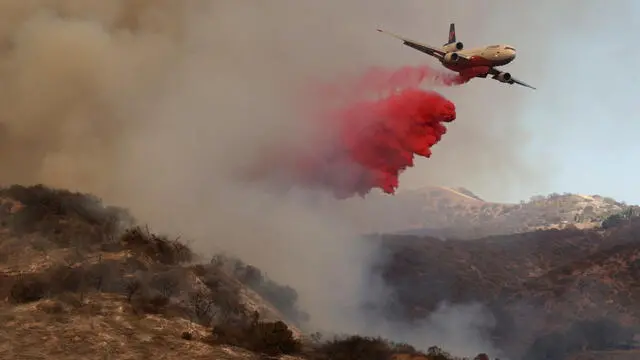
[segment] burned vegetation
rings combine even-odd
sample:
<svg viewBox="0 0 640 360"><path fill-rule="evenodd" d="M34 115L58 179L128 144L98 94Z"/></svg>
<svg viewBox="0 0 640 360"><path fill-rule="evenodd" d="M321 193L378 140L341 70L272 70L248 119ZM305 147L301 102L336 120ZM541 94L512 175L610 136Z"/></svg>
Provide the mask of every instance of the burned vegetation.
<svg viewBox="0 0 640 360"><path fill-rule="evenodd" d="M385 340L352 336L320 341L318 337L307 338L300 330L310 318L297 307L297 294L294 289L274 282L258 269L230 256L219 255L205 261L179 240L156 234L141 225L124 209L105 206L97 197L39 186L14 186L0 189L0 297L5 300L0 310L5 330L17 339L0 347L0 357L12 356L22 351L35 351L28 337L36 335L38 328L49 328L41 338L52 338L38 346L56 342L63 343L78 338L97 336L98 329L103 329L107 338L124 336L126 346L88 338L77 347L57 346L58 358L104 356L106 352L113 358L139 357L174 351L191 351L189 358L229 358L274 357L286 354L313 360L338 359L358 359L377 360L397 358L428 359L452 359L447 353L435 347L423 354L407 345L396 345ZM91 332L73 330L79 318L91 324ZM225 345L236 349L236 357L220 351ZM153 321L156 326L145 331L143 325ZM132 347L131 340L143 338L138 345ZM29 325L27 319L41 319ZM52 354L52 350L43 348L41 352ZM256 304L255 298L262 299L263 304ZM115 324L126 320L127 325Z"/></svg>

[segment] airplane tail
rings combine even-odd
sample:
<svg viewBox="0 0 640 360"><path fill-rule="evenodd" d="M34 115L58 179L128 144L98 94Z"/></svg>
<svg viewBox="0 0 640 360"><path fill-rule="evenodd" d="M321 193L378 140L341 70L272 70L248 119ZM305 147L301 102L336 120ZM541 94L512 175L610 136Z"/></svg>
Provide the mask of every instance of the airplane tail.
<svg viewBox="0 0 640 360"><path fill-rule="evenodd" d="M449 31L448 42L443 45L445 46L454 43L456 43L457 39L456 41L455 23L451 23L449 29Z"/></svg>

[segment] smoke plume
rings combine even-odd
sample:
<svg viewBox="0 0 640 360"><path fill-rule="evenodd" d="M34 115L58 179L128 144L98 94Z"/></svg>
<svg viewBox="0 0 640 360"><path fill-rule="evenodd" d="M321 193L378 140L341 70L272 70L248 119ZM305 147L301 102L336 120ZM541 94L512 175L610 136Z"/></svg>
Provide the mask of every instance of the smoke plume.
<svg viewBox="0 0 640 360"><path fill-rule="evenodd" d="M436 71L424 66L420 67L405 67L395 71L376 69L368 72L361 78L348 85L345 80L341 86L325 87L330 92L316 99L313 103L327 105L332 102L347 103L342 108L320 107L319 114L305 114L304 118L315 121L324 139L316 134L312 140L314 146L306 153L300 154L299 149L280 149L269 158L261 159L253 172L253 177L261 178L267 173L277 173L281 182L283 173L289 173L293 184L314 188L324 188L333 192L336 198L343 199L356 195L365 196L373 188L378 188L388 194L394 194L399 185L399 174L414 164L414 156L431 157L431 147L441 140L446 131L445 123L453 121L456 117L454 104L435 92L421 90L416 87L428 77L448 86L465 83L470 79ZM364 100L373 94L391 94L378 100Z"/></svg>
<svg viewBox="0 0 640 360"><path fill-rule="evenodd" d="M268 272L269 277L298 289L302 308L310 313L314 328L338 331L366 329L357 308L361 301L381 294L364 285L376 249L357 240L360 233L351 225L349 208L322 192L300 189L282 196L268 191L266 184L241 182L237 175L261 159L264 151L276 145L304 152L311 149L299 139L311 139L325 128L298 116L305 103L296 101L311 81L379 66L400 65L382 44L373 19L383 19L388 10L382 3L278 0L271 1L69 0L5 1L0 1L0 125L0 182L5 183L38 183L94 193L115 204L129 207L139 219L161 232L178 233L195 240L194 245L199 252L227 251ZM495 151L493 139L470 124L478 150L457 155L467 163L476 155L497 162L508 153L510 164L514 151ZM454 353L478 342L473 333L448 345ZM438 180L455 179L441 174L462 174L442 167ZM418 346L428 346L440 339L422 337ZM459 320L476 321L466 311L459 311ZM467 141L458 135L458 144L463 150ZM463 176L477 176L475 167ZM465 133L465 126L460 124L455 131Z"/></svg>

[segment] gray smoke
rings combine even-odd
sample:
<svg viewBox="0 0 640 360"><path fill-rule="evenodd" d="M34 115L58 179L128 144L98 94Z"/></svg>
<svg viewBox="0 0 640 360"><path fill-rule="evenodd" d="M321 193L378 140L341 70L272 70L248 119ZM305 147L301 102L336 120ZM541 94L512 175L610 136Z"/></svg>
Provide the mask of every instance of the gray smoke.
<svg viewBox="0 0 640 360"><path fill-rule="evenodd" d="M249 164L261 159L264 149L279 143L299 149L316 129L300 118L294 96L313 79L329 79L343 73L362 72L370 66L394 66L427 62L426 58L375 32L377 26L430 41L445 40L449 19L456 19L459 35L469 44L486 42L498 31L492 21L508 14L496 5L464 5L460 2L386 2L378 0L275 1L63 0L8 1L0 1L0 103L1 107L0 180L4 183L39 183L95 193L111 203L129 207L137 217L159 231L178 233L195 240L196 250L206 253L225 250L266 271L270 277L298 289L302 307L311 314L315 328L333 331L365 331L365 322L357 307L362 300L385 296L384 288L363 286L376 250L355 241L360 237L352 208L323 194L299 190L280 195L272 194L261 185L243 183L236 175ZM524 186L542 181L538 167L523 160L521 150L528 134L512 119L519 104L519 93L502 89L493 94L476 90L490 85L472 85L446 91L458 105L459 117L432 158L406 175L407 184L456 183L476 189L484 195L514 183ZM480 307L443 307L421 328L404 330L390 324L387 333L424 347L440 342L456 354L490 350L489 345L475 329L478 322L491 324ZM503 99L502 107L486 106L496 95ZM514 33L503 40L519 42Z"/></svg>

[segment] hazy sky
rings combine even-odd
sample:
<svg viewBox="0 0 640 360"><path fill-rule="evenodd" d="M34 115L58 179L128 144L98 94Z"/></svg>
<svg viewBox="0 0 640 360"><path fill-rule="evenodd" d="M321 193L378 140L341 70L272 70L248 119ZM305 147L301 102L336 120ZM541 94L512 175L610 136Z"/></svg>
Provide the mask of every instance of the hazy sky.
<svg viewBox="0 0 640 360"><path fill-rule="evenodd" d="M516 122L524 154L519 158L530 163L534 182L495 180L505 192L472 181L466 185L491 200L516 201L536 193L562 192L597 193L634 203L640 203L640 189L637 185L637 154L640 148L635 139L640 129L637 100L640 90L636 68L640 55L635 39L640 30L640 2L629 0L606 2L593 0L517 2L509 1L475 1L449 0L442 4L436 1L423 0L419 1L398 1L398 6L415 6L415 17L406 20L407 26L396 31L438 46L446 39L449 20L456 22L458 40L464 42L466 47L491 43L509 43L518 49L516 61L504 67L516 77L537 87L536 91L477 78L466 86L443 91L458 107L458 122L481 122L485 116L499 117L503 122ZM406 186L420 186L422 173L435 170L437 151L432 159L419 162L417 169L410 170L404 177ZM510 136L509 132L496 127L496 142ZM467 152L483 151L467 147L457 154L463 158ZM446 137L441 144L442 151L449 151ZM454 124L448 136L454 137L458 124ZM412 50L397 49L403 54ZM432 8L440 8L436 15Z"/></svg>
<svg viewBox="0 0 640 360"><path fill-rule="evenodd" d="M563 14L565 26L557 38L545 47L535 46L527 48L529 42L525 39L519 46L530 57L539 57L546 68L537 70L533 75L541 89L524 101L519 118L535 133L530 156L539 155L538 149L547 149L548 155L554 157L558 170L553 173L551 184L552 190L604 194L633 203L640 203L640 189L637 184L639 146L636 140L640 129L637 117L640 91L638 74L635 67L640 59L640 52L633 42L640 29L640 3L632 1L619 1L608 3L584 0L579 12ZM527 70L525 65L517 69Z"/></svg>
<svg viewBox="0 0 640 360"><path fill-rule="evenodd" d="M293 99L282 100L302 82L362 72L373 66L395 67L430 64L438 68L437 61L375 31L377 26L429 44L442 45L447 39L449 22L456 22L458 39L468 47L507 42L518 49L517 60L503 68L518 78L537 87L537 91L478 78L461 87L436 89L456 103L458 116L429 159L422 159L399 179L401 189L427 185L464 186L491 201L514 201L549 192L597 193L640 204L640 191L635 188L634 138L637 123L632 100L637 92L635 66L640 57L634 37L638 33L640 4L631 0L562 0L515 1L509 0L242 0L140 1L58 0L22 1L0 0L0 43L12 45L1 47L0 66L0 122L8 128L0 144L0 183L41 183L103 194L136 188L132 180L119 176L134 167L129 142L148 145L134 137L158 130L140 130L139 122L149 122L157 116L137 113L160 104L149 99L171 88L165 78L184 75L174 68L188 58L199 56L208 58L179 71L202 71L194 78L212 77L200 91L207 113L215 113L221 122L206 126L229 127L226 118L245 119L257 135L244 132L213 141L209 133L204 137L213 144L229 141L232 145L255 141L255 137L277 145L295 131L266 135L280 128L265 123L265 117L282 118L297 129L305 120L289 114ZM223 99L231 85L239 87L236 114L221 114L232 102ZM250 159L257 154L249 151L240 158ZM197 159L191 153L184 158Z"/></svg>

